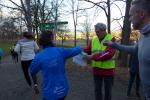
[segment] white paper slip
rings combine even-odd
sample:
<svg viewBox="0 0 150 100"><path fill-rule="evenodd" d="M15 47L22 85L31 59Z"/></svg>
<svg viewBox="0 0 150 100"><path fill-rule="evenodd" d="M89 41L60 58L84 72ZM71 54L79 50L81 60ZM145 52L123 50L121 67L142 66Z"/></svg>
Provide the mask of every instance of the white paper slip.
<svg viewBox="0 0 150 100"><path fill-rule="evenodd" d="M88 54L84 52L80 52L82 53L79 55L85 56L89 55Z"/></svg>
<svg viewBox="0 0 150 100"><path fill-rule="evenodd" d="M77 64L78 64L78 65L83 67L87 65L86 61L84 60L82 55L80 54L78 55L73 57L73 62Z"/></svg>

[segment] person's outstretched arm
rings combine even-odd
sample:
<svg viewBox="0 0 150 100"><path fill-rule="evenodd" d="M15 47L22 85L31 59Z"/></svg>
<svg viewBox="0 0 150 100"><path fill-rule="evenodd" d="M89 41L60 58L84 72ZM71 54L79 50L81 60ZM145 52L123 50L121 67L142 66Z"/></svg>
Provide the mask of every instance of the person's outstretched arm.
<svg viewBox="0 0 150 100"><path fill-rule="evenodd" d="M131 46L119 44L115 42L109 41L110 42L105 42L104 45L106 46L110 46L111 47L119 50L122 51L132 54L135 54L137 52L138 48L138 44L132 45L133 46L129 45Z"/></svg>
<svg viewBox="0 0 150 100"><path fill-rule="evenodd" d="M41 68L40 67L40 62L36 56L32 61L31 65L30 66L30 71L31 75L35 78L34 79L33 81L36 85L37 83L36 77L35 77L37 73L38 73Z"/></svg>
<svg viewBox="0 0 150 100"><path fill-rule="evenodd" d="M69 48L63 48L63 52L62 53L63 57L67 59L68 58L75 56L80 53L82 52L82 48L79 46L75 46L77 47Z"/></svg>

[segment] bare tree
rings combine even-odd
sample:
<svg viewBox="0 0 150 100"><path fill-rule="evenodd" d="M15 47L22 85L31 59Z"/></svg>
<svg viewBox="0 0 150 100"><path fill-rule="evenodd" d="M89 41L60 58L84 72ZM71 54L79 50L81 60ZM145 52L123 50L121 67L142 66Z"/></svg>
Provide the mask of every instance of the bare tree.
<svg viewBox="0 0 150 100"><path fill-rule="evenodd" d="M42 23L46 23L58 20L58 13L57 13L59 8L58 7L62 4L63 0L60 1L60 4L59 2L55 3L58 4L54 6L55 1L59 1L57 0L49 0L51 1L45 0L20 0L20 5L15 2L15 0L6 0L12 3L14 5L12 6L7 6L4 4L2 4L0 3L1 6L14 10L20 11L21 15L22 15L22 19L25 23L28 30L29 31L36 32L38 37L39 27L41 24ZM57 8L57 12L56 10Z"/></svg>
<svg viewBox="0 0 150 100"><path fill-rule="evenodd" d="M85 19L85 21L81 24L81 28L82 27L80 31L84 34L85 32L86 41L86 45L90 44L89 43L89 38L91 30L92 31L91 27L92 23L89 18L89 16L86 12Z"/></svg>
<svg viewBox="0 0 150 100"><path fill-rule="evenodd" d="M99 2L94 2L92 0L80 0L80 1L86 1L86 2L92 3L93 5L95 5L99 7L103 10L107 18L107 26L109 26L107 28L109 34L111 31L110 29L111 29L111 11L110 11L111 8L110 7L111 7L111 3L110 0L108 0L106 1L106 0L101 0ZM89 9L89 8L85 8L85 9ZM91 8L91 7L90 7Z"/></svg>
<svg viewBox="0 0 150 100"><path fill-rule="evenodd" d="M69 3L71 4L69 4L71 8L71 12L74 26L74 46L76 46L76 39L77 29L78 19L79 15L78 17L79 4L79 1L77 0L69 0Z"/></svg>
<svg viewBox="0 0 150 100"><path fill-rule="evenodd" d="M67 31L69 30L65 29L58 29L59 33L58 31L57 37L61 38L61 45L63 46L64 43L67 38L69 38L69 34L68 36Z"/></svg>
<svg viewBox="0 0 150 100"><path fill-rule="evenodd" d="M126 7L124 20L123 24L122 35L121 44L129 44L129 40L131 31L131 22L129 20L130 16L129 15L129 11L131 3L132 0L127 0L126 3ZM127 66L127 61L128 55L124 52L120 52L119 59L121 59L120 64L124 66Z"/></svg>
<svg viewBox="0 0 150 100"><path fill-rule="evenodd" d="M7 17L9 18L3 18L3 19L0 24L0 39L3 40L15 40L18 36L18 34L17 34L19 30L17 26L15 25L15 21L13 20L16 20L11 17Z"/></svg>
<svg viewBox="0 0 150 100"><path fill-rule="evenodd" d="M20 5L16 3L16 2L12 0L7 0L15 6L10 7L12 6L7 6L3 4L0 4L1 6L9 8L13 10L18 10L24 15L25 21L28 31L32 31L32 20L31 7L31 0L27 0L23 1L24 0L20 0Z"/></svg>

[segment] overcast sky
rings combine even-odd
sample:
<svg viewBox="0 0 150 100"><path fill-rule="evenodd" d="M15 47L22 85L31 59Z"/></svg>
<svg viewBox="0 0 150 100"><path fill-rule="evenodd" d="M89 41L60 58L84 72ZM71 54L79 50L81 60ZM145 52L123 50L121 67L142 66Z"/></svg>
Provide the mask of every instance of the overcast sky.
<svg viewBox="0 0 150 100"><path fill-rule="evenodd" d="M95 9L93 9L87 10L88 14L88 18L89 16L91 23L92 21L92 27L90 28L94 29L94 25L99 22L103 22L103 23L107 24L107 21L104 11L99 8L100 10L97 12L95 12ZM121 17L120 10L113 4L111 7L111 20L116 19L122 18ZM117 21L113 21L111 25L111 30L116 31L114 30L119 30L120 28L120 24L119 26L118 22L122 24L123 23L123 19L119 20L117 23ZM71 14L68 16L64 16L63 19L65 20L67 19L69 23L69 28L73 30L73 19ZM114 3L117 5L118 5L121 10L123 15L124 15L125 7L125 3L123 2L118 2L120 1ZM80 1L82 9L83 8L87 8L92 6L93 4L83 1ZM83 23L83 22L85 19L85 17L80 17L78 20L78 24ZM94 2L101 1L99 0L91 0ZM66 8L70 9L69 7ZM84 11L83 13L85 13Z"/></svg>
<svg viewBox="0 0 150 100"><path fill-rule="evenodd" d="M93 26L98 22L102 22L106 24L107 24L106 17L103 10L99 10L98 12L94 13L95 11L95 9L92 9L87 11L91 22L92 22L92 29L94 28ZM114 17L116 19L120 18L121 16L119 9L114 5L112 5L111 8L111 17L113 21ZM72 29L73 31L73 23L72 16L71 14L67 16L63 16L62 22L63 21L68 21L69 23L68 22L69 29ZM117 30L119 29L119 25L115 20L113 23L112 21L111 28L113 30ZM124 14L125 4L122 2L115 2L120 8L122 10L123 16ZM82 1L82 2L80 1L82 9L83 8L93 6L91 5L93 4L89 3ZM85 19L85 17L82 17L78 19L79 24L80 23L84 23L83 22ZM8 0L4 0L2 1L6 3L4 4L10 5L12 4L6 1ZM19 2L20 4L20 0L12 0L18 4ZM98 0L91 0L94 2L100 1ZM121 20L118 22L122 24L123 20ZM8 10L5 10L5 14L7 11ZM95 14L99 16L94 16ZM69 10L69 7L65 7L68 8Z"/></svg>

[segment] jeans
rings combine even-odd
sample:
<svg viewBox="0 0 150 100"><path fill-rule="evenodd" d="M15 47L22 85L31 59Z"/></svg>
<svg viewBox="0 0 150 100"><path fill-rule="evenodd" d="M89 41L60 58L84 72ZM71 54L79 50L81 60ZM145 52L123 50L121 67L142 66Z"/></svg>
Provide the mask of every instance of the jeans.
<svg viewBox="0 0 150 100"><path fill-rule="evenodd" d="M145 84L141 84L143 85L144 94L146 98L146 100L150 100L150 85Z"/></svg>
<svg viewBox="0 0 150 100"><path fill-rule="evenodd" d="M114 76L104 76L94 75L94 79L95 89L95 96L96 100L103 100L103 96L102 91L103 83L104 81L104 85L105 93L104 100L111 100L111 96L112 88L113 84Z"/></svg>
<svg viewBox="0 0 150 100"><path fill-rule="evenodd" d="M146 100L150 100L150 98L146 98Z"/></svg>
<svg viewBox="0 0 150 100"><path fill-rule="evenodd" d="M134 83L135 77L136 79L136 95L139 95L139 91L140 83L139 73L136 73L130 72L130 76L128 86L127 95L130 96L133 83Z"/></svg>

